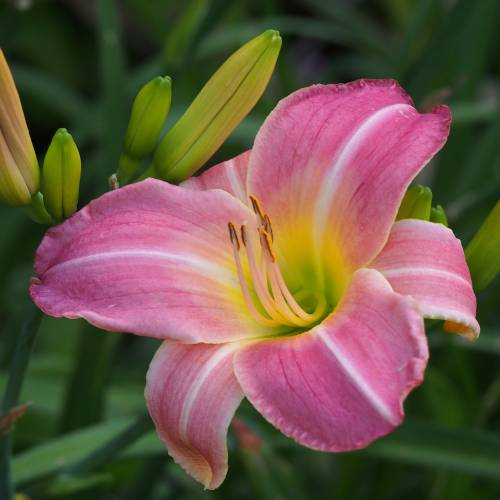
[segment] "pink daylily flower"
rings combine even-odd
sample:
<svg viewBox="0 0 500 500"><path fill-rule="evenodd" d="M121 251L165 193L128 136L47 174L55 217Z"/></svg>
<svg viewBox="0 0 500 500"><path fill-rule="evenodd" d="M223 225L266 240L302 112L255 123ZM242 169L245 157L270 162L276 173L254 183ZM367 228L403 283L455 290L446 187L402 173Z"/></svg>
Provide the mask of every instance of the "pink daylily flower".
<svg viewBox="0 0 500 500"><path fill-rule="evenodd" d="M443 105L424 115L417 112L410 99L395 81L380 80L305 88L282 100L262 126L251 150L177 186L152 179L103 195L59 226L48 231L36 254L35 270L38 276L30 289L34 302L49 316L82 317L100 328L165 339L150 365L145 393L150 413L171 456L196 479L212 490L221 484L227 472L226 431L243 396L274 426L306 447L324 451L343 451L362 448L403 422L403 400L422 380L428 357L423 317L445 319L449 328L470 338L477 337L476 302L461 244L445 226L418 220L393 221L409 183L447 140L450 121L449 109Z"/></svg>

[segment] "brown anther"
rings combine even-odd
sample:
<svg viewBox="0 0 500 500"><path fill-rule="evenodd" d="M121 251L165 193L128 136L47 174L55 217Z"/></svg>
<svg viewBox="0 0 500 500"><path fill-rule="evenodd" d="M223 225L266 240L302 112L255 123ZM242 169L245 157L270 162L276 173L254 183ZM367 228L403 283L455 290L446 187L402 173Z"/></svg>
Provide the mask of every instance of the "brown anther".
<svg viewBox="0 0 500 500"><path fill-rule="evenodd" d="M240 229L241 237L242 242L245 247L247 243L247 238L245 226L242 225Z"/></svg>
<svg viewBox="0 0 500 500"><path fill-rule="evenodd" d="M267 251L273 263L274 262L276 261L276 257L275 253L273 249L271 236L270 235L266 230L260 228L259 233L261 237L261 242L263 246Z"/></svg>
<svg viewBox="0 0 500 500"><path fill-rule="evenodd" d="M265 231L270 235L272 241L274 241L274 236L272 227L270 219L268 215L266 214L265 213L264 219L264 223L263 223Z"/></svg>
<svg viewBox="0 0 500 500"><path fill-rule="evenodd" d="M265 218L264 212L263 211L260 202L256 196L252 195L249 196L254 211L259 217L261 224L264 224Z"/></svg>
<svg viewBox="0 0 500 500"><path fill-rule="evenodd" d="M236 248L239 252L240 248L240 245L237 234L235 226L232 222L228 222L228 226L229 234L231 242Z"/></svg>

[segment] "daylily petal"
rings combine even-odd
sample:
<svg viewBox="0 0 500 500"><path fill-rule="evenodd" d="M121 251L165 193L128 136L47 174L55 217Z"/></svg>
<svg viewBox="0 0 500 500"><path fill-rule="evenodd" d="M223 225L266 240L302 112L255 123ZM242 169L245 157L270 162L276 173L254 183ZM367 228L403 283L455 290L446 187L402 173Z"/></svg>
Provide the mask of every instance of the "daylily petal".
<svg viewBox="0 0 500 500"><path fill-rule="evenodd" d="M378 437L389 432L403 420L402 402L411 389L421 383L428 356L422 318L412 298L395 293L380 273L369 269L361 269L354 274L345 297L333 314L309 332L293 337L256 341L242 348L235 356L235 372L245 395L263 415L268 420L285 434L311 448L326 451L347 451L365 446Z"/></svg>
<svg viewBox="0 0 500 500"><path fill-rule="evenodd" d="M395 291L412 296L418 303L423 315L430 318L449 320L448 328L471 339L478 337L480 326L475 318L476 310L476 300L460 240L456 238L451 230L442 225L424 221L407 219L399 221L394 224L385 247L370 266L382 272L391 284Z"/></svg>
<svg viewBox="0 0 500 500"><path fill-rule="evenodd" d="M115 331L127 331L141 335L172 339L188 343L204 342L213 343L259 335L254 321L250 319L240 289L227 230L227 222L243 223L255 217L251 211L232 196L222 191L197 192L156 180L148 180L109 193L94 201L63 224L48 231L36 254L35 269L38 275L31 288L32 299L45 312L53 316L82 317L99 327Z"/></svg>
<svg viewBox="0 0 500 500"><path fill-rule="evenodd" d="M233 344L219 346L199 344L195 345L184 345L167 342L163 343L153 359L148 372L145 395L150 413L154 421L160 437L166 445L169 453L190 475L210 489L218 487L225 478L227 471L227 456L226 435L229 424L242 399L243 395L233 371L233 355L238 346Z"/></svg>
<svg viewBox="0 0 500 500"><path fill-rule="evenodd" d="M383 247L405 191L410 182L445 142L449 130L450 114L447 107L442 106L426 114L419 114L402 88L393 80L362 80L342 85L316 85L299 91L282 100L266 120L258 133L250 158L247 192L257 196L273 222L279 254L285 255L291 266L306 269L310 274L311 256L317 256L339 283L339 295L347 283L352 271L369 263Z"/></svg>
<svg viewBox="0 0 500 500"><path fill-rule="evenodd" d="M221 189L228 192L245 203L248 202L246 190L247 169L250 151L247 151L227 161L225 161L210 168L197 177L192 177L183 182L181 186L191 189L201 190L216 189Z"/></svg>

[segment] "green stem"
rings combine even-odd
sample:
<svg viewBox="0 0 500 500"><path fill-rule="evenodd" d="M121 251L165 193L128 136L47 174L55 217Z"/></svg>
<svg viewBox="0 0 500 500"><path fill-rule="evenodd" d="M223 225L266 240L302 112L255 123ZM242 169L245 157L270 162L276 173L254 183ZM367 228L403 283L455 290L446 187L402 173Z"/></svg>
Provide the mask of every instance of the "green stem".
<svg viewBox="0 0 500 500"><path fill-rule="evenodd" d="M154 169L154 164L151 164L145 169L141 175L131 182L139 182L146 179L147 178L151 177L156 178L155 167Z"/></svg>
<svg viewBox="0 0 500 500"><path fill-rule="evenodd" d="M35 222L39 224L48 225L53 225L57 223L52 216L47 212L44 202L43 195L41 192L37 192L36 194L32 196L32 204L26 207L25 208L26 212L31 219Z"/></svg>
<svg viewBox="0 0 500 500"><path fill-rule="evenodd" d="M31 301L24 316L24 321L16 346L9 372L7 384L1 404L0 413L5 414L13 408L18 402L23 382L27 369L30 356L43 314ZM12 448L12 431L8 430L0 438L0 498L3 500L11 500L13 497L13 488L10 471L10 464Z"/></svg>
<svg viewBox="0 0 500 500"><path fill-rule="evenodd" d="M119 340L119 335L99 330L89 324L84 324L80 334L78 349L73 374L67 387L67 392L63 414L61 428L62 433L67 432L100 422L104 412L105 398L111 377L112 367L112 362Z"/></svg>

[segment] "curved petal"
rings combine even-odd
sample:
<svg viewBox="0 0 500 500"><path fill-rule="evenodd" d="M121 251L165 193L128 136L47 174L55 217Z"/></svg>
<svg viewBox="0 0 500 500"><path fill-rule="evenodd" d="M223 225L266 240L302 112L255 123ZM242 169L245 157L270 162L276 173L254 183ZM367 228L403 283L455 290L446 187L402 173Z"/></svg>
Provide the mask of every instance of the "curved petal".
<svg viewBox="0 0 500 500"><path fill-rule="evenodd" d="M480 328L475 318L476 310L476 300L471 283L471 279L460 240L456 238L451 230L442 225L424 221L407 219L399 221L394 224L385 247L370 266L382 272L397 293L413 296L425 317L448 320L447 327L452 331L462 334L472 340L478 336Z"/></svg>
<svg viewBox="0 0 500 500"><path fill-rule="evenodd" d="M233 355L238 346L230 344L221 346L207 345L186 345L164 342L156 354L149 368L145 395L150 413L155 423L158 432L173 459L192 476L207 488L214 489L221 484L227 473L227 455L226 436L229 424L242 399L243 395L233 371Z"/></svg>
<svg viewBox="0 0 500 500"><path fill-rule="evenodd" d="M246 188L247 169L250 152L249 150L231 159L216 165L210 168L198 176L190 178L183 182L181 186L191 189L199 190L220 189L227 191L244 203L248 203Z"/></svg>
<svg viewBox="0 0 500 500"><path fill-rule="evenodd" d="M227 230L227 221L243 223L255 217L251 211L229 194L221 191L196 192L153 179L109 193L92 202L65 223L48 231L36 254L35 270L39 277L31 286L31 297L43 311L52 316L82 317L99 327L114 331L125 331L148 336L172 339L188 343L204 342L215 343L260 335L255 322L249 318L240 289Z"/></svg>
<svg viewBox="0 0 500 500"><path fill-rule="evenodd" d="M428 356L427 344L421 315L412 299L395 293L381 274L374 270L362 269L355 273L344 299L333 314L322 323L307 333L293 337L256 341L241 349L235 356L235 372L245 395L264 417L283 432L305 446L324 451L346 451L364 447L378 437L389 432L403 420L402 402L411 389L421 383Z"/></svg>
<svg viewBox="0 0 500 500"><path fill-rule="evenodd" d="M339 294L346 285L353 270L368 264L383 247L405 191L410 182L446 141L451 117L447 107L442 106L426 114L419 114L413 106L412 101L394 80L362 80L342 85L317 85L298 91L281 101L262 126L257 136L250 158L247 191L258 197L273 223L279 252L293 261L291 267L307 268L304 263L316 254L322 266L326 266L339 284ZM290 257L290 248L299 249Z"/></svg>

